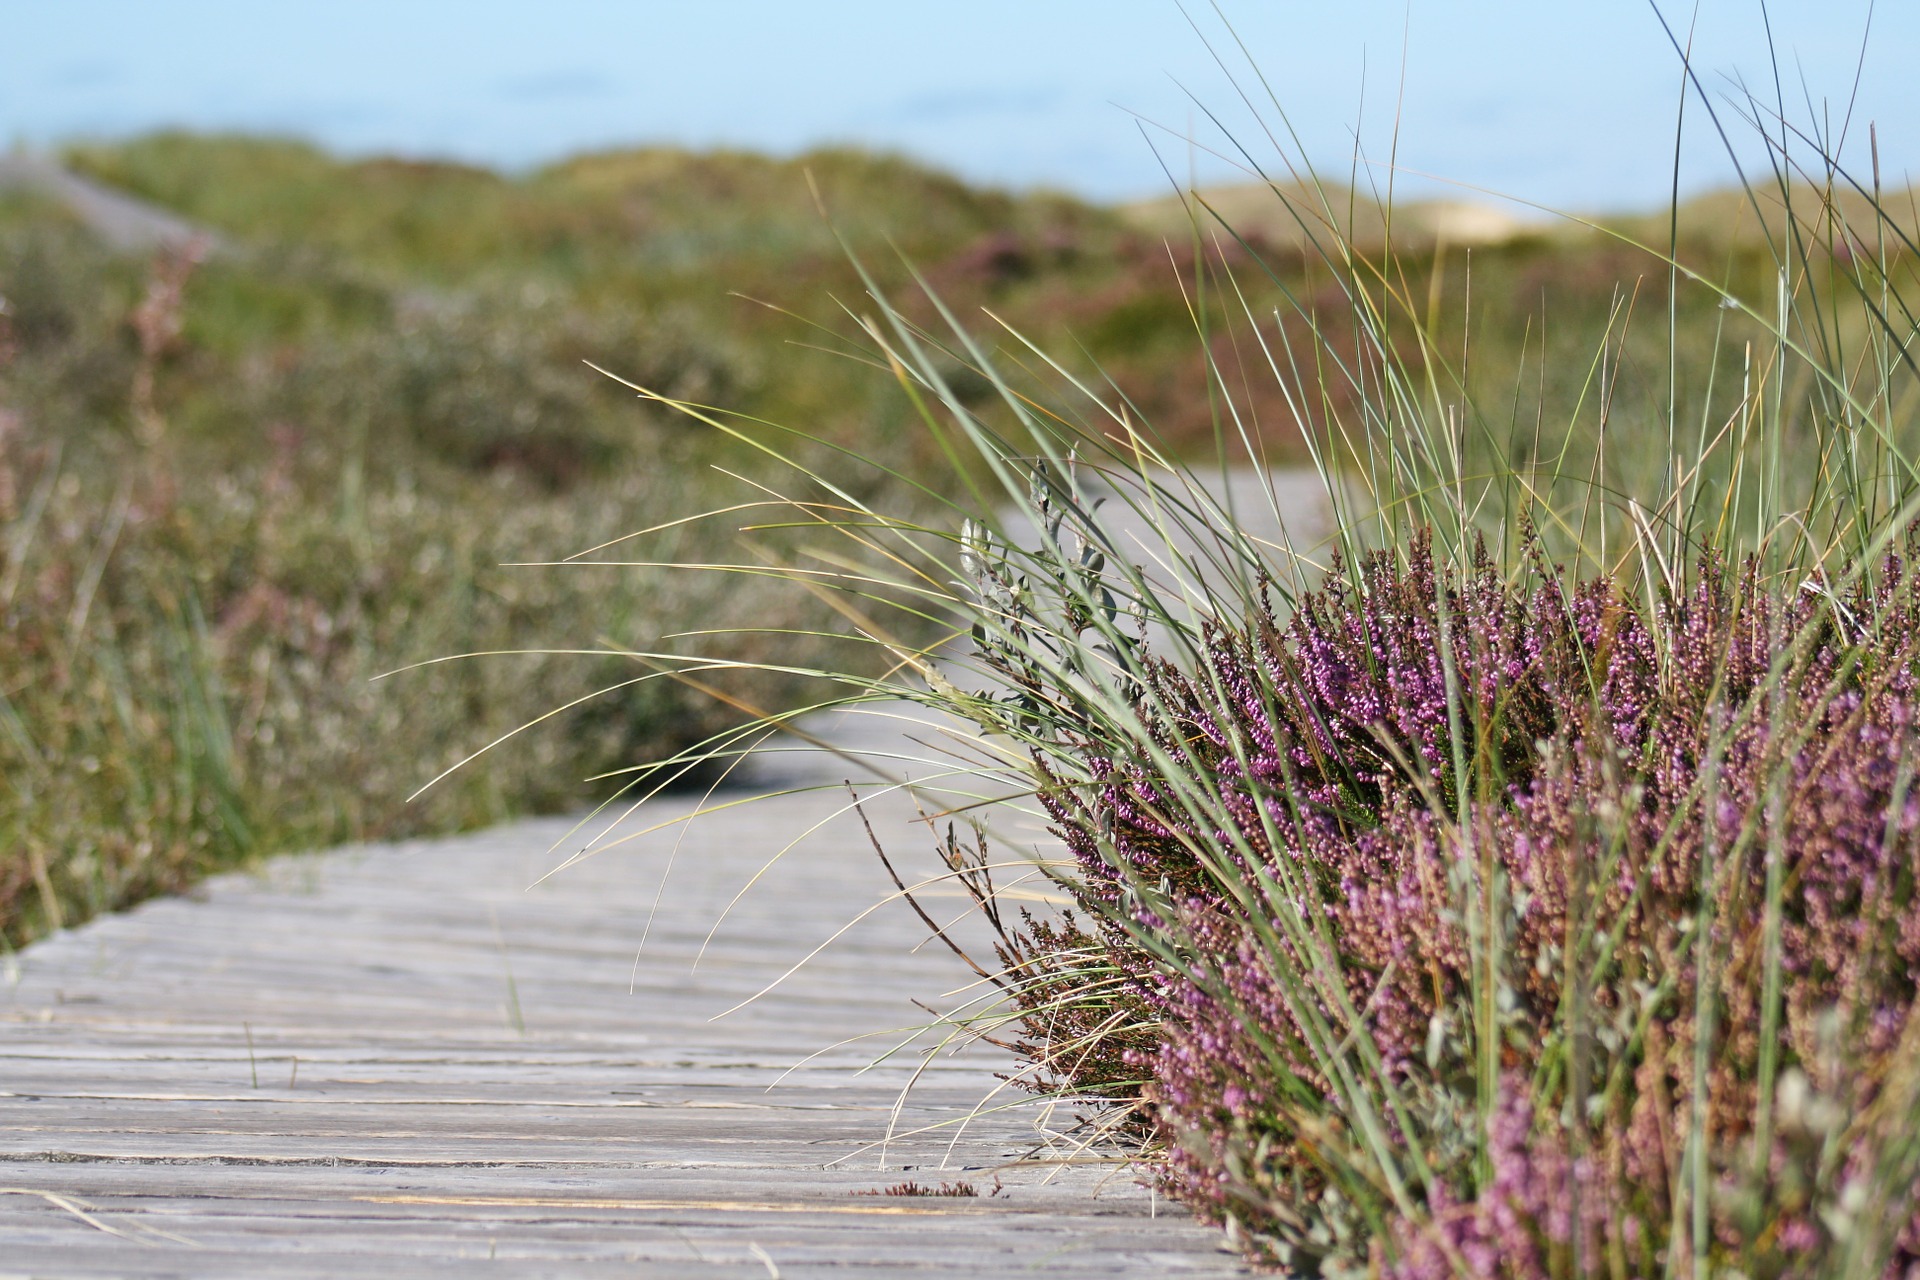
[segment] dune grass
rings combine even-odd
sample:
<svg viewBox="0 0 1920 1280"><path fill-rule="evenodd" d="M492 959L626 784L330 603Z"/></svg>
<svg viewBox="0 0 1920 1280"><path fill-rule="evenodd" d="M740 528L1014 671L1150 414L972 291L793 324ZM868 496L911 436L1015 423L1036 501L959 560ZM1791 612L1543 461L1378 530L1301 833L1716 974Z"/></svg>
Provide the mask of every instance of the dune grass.
<svg viewBox="0 0 1920 1280"><path fill-rule="evenodd" d="M1326 544L1262 541L1136 403L1014 327L964 321L937 299L899 305L873 276L861 332L969 486L924 491L941 518L898 514L801 467L790 520L821 535L808 589L834 591L893 665L882 678L830 667L845 707L913 703L967 727L909 769L937 817L980 832L939 844L946 874L971 890L997 930L999 963L951 1026L1018 1044L1031 1087L1085 1104L1107 1135L1134 1142L1155 1177L1258 1261L1308 1276L1902 1276L1920 1264L1920 1018L1920 733L1914 575L1920 468L1913 346L1920 252L1876 169L1763 102L1701 102L1707 112L1751 117L1768 164L1750 179L1751 223L1719 243L1614 235L1580 267L1606 273L1604 319L1499 307L1536 248L1472 259L1472 311L1443 254L1408 257L1354 243L1299 160L1273 186L1313 262L1273 261L1196 199L1183 291L1226 305L1202 330L1219 464L1267 462L1273 404L1306 444L1336 522ZM1052 826L1064 851L998 842L988 801L1020 805ZM1077 909L1035 918L993 889L1023 872L1048 876ZM667 764L727 757L749 739L729 734ZM1032 371L1051 373L1058 396L1032 394ZM728 416L677 405L727 435ZM1116 536L1121 508L1148 545ZM990 410L952 370L996 393Z"/></svg>

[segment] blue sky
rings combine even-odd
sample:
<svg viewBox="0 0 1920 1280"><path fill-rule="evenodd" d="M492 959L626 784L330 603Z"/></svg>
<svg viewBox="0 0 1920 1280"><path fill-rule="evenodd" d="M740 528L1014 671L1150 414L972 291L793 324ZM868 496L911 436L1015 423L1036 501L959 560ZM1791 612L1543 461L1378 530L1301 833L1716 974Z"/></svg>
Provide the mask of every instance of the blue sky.
<svg viewBox="0 0 1920 1280"><path fill-rule="evenodd" d="M1205 152L1221 144L1210 110L1265 164L1275 155L1235 88L1259 89L1233 41L1243 39L1314 162L1345 172L1358 133L1377 165L1392 153L1396 97L1402 102L1397 154L1402 167L1574 209L1656 204L1669 182L1679 64L1650 5L1630 0L1221 0L1232 31L1200 0L1030 0L623 0L296 2L292 0L0 0L0 141L47 142L175 125L297 134L346 152L445 156L516 169L583 149L647 142L743 146L785 153L828 141L896 147L977 180L1119 198L1165 189L1160 162L1213 179L1229 171ZM1769 7L1794 122L1829 111L1836 130L1845 111L1868 13L1864 0L1777 0ZM1888 178L1920 163L1920 8L1909 0L1881 0L1867 49L1852 133L1864 145L1866 120L1877 121ZM1773 92L1758 0L1701 0L1694 39L1697 65L1716 96L1738 75ZM1684 180L1694 190L1727 180L1731 171L1698 110ZM1693 8L1662 0L1683 33ZM1409 174L1400 181L1430 193L1434 184Z"/></svg>

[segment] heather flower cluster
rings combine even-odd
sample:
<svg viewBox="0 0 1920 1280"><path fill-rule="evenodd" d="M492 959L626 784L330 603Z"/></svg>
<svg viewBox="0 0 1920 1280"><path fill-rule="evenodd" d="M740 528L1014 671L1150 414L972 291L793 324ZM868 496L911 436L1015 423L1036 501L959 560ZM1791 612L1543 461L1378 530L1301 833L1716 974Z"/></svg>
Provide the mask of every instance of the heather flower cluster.
<svg viewBox="0 0 1920 1280"><path fill-rule="evenodd" d="M1911 1017L1920 980L1920 583L1905 557L1886 557L1862 573L1783 584L1704 554L1686 584L1633 595L1611 578L1571 581L1536 551L1506 574L1482 550L1448 565L1427 539L1333 568L1323 589L1292 605L1209 625L1196 663L1142 662L1134 740L1057 714L1042 799L1080 869L1072 884L1091 925L1072 934L1078 954L1098 953L1105 1005L1129 1004L1125 1043L1091 1053L1099 1016L1061 1017L1062 965L1045 974L1049 1022L1028 1021L1035 1058L1048 1060L1048 1025L1077 1038L1062 1084L1111 1097L1128 1083L1167 1143L1163 1183L1259 1258L1302 1274L1525 1277L1662 1274L1673 1251L1756 1276L1825 1275L1846 1260L1880 1256L1885 1276L1920 1276L1920 1165L1907 1136L1920 1095L1920 1021ZM1054 708L1072 705L1070 690L1034 690L1035 668L987 638L981 652Z"/></svg>

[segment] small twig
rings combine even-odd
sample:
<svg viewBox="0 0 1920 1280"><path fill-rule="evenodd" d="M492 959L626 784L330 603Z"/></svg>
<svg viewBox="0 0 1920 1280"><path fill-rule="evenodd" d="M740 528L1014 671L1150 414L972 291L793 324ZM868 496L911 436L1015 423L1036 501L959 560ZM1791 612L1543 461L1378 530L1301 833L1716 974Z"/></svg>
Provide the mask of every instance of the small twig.
<svg viewBox="0 0 1920 1280"><path fill-rule="evenodd" d="M75 602L68 619L69 640L77 644L86 625L97 592L130 510L133 482L127 477L117 488L104 529L84 570L75 593Z"/></svg>
<svg viewBox="0 0 1920 1280"><path fill-rule="evenodd" d="M506 985L507 1005L506 1011L509 1024L518 1037L525 1038L526 1028L505 938L500 925L496 908L489 907L489 913L503 967Z"/></svg>
<svg viewBox="0 0 1920 1280"><path fill-rule="evenodd" d="M39 1198L76 1217L99 1231L138 1243L153 1244L141 1235L118 1228L93 1215L99 1208L87 1202L40 1189L20 1187L0 1187L0 1195L18 1195ZM139 1232L195 1248L200 1247L196 1242L143 1224L135 1224Z"/></svg>
<svg viewBox="0 0 1920 1280"><path fill-rule="evenodd" d="M985 835L976 829L977 864L968 864L955 837L954 824L949 820L943 852L943 856L965 890L971 896L1002 942L1011 945L1013 941L1002 921L985 847ZM937 820L940 815L929 815L916 793L913 799L920 820L938 840Z"/></svg>
<svg viewBox="0 0 1920 1280"><path fill-rule="evenodd" d="M914 1006L934 1017L939 1023L956 1026L965 1031L970 1037L1016 1054L1021 1052L1019 1045L979 1030L942 1012L923 1001L915 998L910 1001Z"/></svg>
<svg viewBox="0 0 1920 1280"><path fill-rule="evenodd" d="M854 810L860 819L870 842L880 860L905 900L936 937L977 974L1006 992L1011 990L1000 976L985 969L968 954L950 935L946 929L936 923L908 889L888 858L874 832L853 784L848 779L845 784L854 801Z"/></svg>
<svg viewBox="0 0 1920 1280"><path fill-rule="evenodd" d="M782 1274L771 1256L756 1242L749 1241L747 1246L750 1253L765 1266L769 1274L770 1280L782 1280Z"/></svg>

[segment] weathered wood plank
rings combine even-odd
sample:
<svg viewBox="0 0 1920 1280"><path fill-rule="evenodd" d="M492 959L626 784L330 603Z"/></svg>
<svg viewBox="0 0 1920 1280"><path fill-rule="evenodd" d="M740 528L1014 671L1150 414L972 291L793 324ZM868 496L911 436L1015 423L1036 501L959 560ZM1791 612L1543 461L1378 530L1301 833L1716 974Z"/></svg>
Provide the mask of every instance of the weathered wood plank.
<svg viewBox="0 0 1920 1280"><path fill-rule="evenodd" d="M986 1051L865 1067L924 1017L910 1001L959 1004L974 979L896 902L856 824L831 823L846 797L832 788L719 811L540 879L580 842L565 821L526 822L458 839L366 847L289 860L45 940L0 973L0 1275L245 1276L469 1275L480 1265L504 1274L657 1276L1006 1275L1110 1277L1237 1273L1211 1233L1184 1219L1113 1164L1088 1159L1036 1127L1037 1108L994 1079L1007 1062ZM869 810L898 862L927 867L911 808L895 797ZM904 1179L970 1182L977 1199L861 1196ZM738 901L734 896L785 845L822 822ZM830 945L766 995L717 1020L830 940ZM696 801L676 798L649 811L652 821L690 812Z"/></svg>

